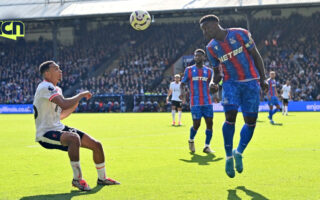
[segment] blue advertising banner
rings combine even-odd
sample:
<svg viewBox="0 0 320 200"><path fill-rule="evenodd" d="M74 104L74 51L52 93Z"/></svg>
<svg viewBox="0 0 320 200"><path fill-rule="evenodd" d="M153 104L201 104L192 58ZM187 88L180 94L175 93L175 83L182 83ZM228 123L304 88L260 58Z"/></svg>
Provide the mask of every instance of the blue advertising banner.
<svg viewBox="0 0 320 200"><path fill-rule="evenodd" d="M294 112L297 111L320 111L320 101L304 101L306 102L300 101L296 102L290 101L288 107L288 111ZM262 112L269 111L269 107L267 102L261 102L259 107L259 111ZM223 106L219 103L217 104L213 104L214 113L215 112L222 112L223 110Z"/></svg>
<svg viewBox="0 0 320 200"><path fill-rule="evenodd" d="M26 113L24 114L29 114L33 113L33 105L31 104L0 104L0 114L21 114ZM308 101L304 102L300 101L302 102L289 102L288 110L291 112L300 111L305 111L303 112L309 111L310 112L320 111L320 101ZM268 102L261 102L259 107L259 111L262 112L269 111L269 107L267 103ZM213 104L214 113L215 112L223 112L223 106L219 103L217 104Z"/></svg>
<svg viewBox="0 0 320 200"><path fill-rule="evenodd" d="M0 113L3 114L13 114L18 113L16 114L29 113L33 113L33 105L31 104L0 104Z"/></svg>

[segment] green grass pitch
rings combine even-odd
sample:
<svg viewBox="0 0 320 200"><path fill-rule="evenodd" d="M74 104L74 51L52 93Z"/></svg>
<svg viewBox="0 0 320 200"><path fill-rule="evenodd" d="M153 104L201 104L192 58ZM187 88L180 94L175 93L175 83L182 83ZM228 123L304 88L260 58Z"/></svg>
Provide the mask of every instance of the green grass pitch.
<svg viewBox="0 0 320 200"><path fill-rule="evenodd" d="M0 200L20 199L25 200L86 200L91 199L95 200L106 199L120 200L124 199L133 200L175 200L179 199L202 200L235 200L246 199L263 200L267 199L284 200L320 200L320 112L310 113L296 112L283 117L280 112L275 115L275 121L283 124L273 125L269 124L266 113L260 113L255 133L251 142L244 153L244 172L231 179L224 172L225 158L221 128L225 116L221 113L215 113L214 122L214 133L211 146L216 151L215 155L207 155L202 152L205 138L205 124L203 120L195 141L197 152L193 155L189 153L187 140L189 135L189 129L192 123L190 113L183 113L183 127L171 127L171 113L109 114L74 114L62 122L72 127L75 127L88 133L103 143L106 156L107 175L121 182L119 186L96 187L97 174L92 158L92 154L89 150L81 149L80 158L83 175L94 191L88 192L80 192L71 187L72 173L67 153L57 150L46 150L34 141L35 135L35 128L33 115L0 115L0 124L1 128L0 139ZM243 124L242 116L238 114L234 144L238 144L240 130Z"/></svg>

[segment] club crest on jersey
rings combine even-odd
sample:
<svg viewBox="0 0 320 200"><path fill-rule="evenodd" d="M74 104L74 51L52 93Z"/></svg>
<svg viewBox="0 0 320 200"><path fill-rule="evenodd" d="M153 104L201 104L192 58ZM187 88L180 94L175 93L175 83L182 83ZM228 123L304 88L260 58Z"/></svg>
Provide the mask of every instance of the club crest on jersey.
<svg viewBox="0 0 320 200"><path fill-rule="evenodd" d="M218 46L213 47L217 50L218 50Z"/></svg>
<svg viewBox="0 0 320 200"><path fill-rule="evenodd" d="M54 89L53 87L49 86L48 85L48 90L51 91L55 90Z"/></svg>
<svg viewBox="0 0 320 200"><path fill-rule="evenodd" d="M229 40L231 44L235 44L236 42L237 41L233 38L230 38Z"/></svg>

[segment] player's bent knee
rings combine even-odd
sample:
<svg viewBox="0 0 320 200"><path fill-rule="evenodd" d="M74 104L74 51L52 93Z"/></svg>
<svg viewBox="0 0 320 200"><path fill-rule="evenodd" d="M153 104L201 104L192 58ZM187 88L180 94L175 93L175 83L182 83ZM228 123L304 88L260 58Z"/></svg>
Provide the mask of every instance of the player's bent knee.
<svg viewBox="0 0 320 200"><path fill-rule="evenodd" d="M95 142L95 149L98 151L103 151L103 147L101 143L102 142L96 141Z"/></svg>
<svg viewBox="0 0 320 200"><path fill-rule="evenodd" d="M77 145L75 146L80 146L81 144L80 138L79 135L75 134L72 134L71 139L72 144Z"/></svg>
<svg viewBox="0 0 320 200"><path fill-rule="evenodd" d="M239 111L235 110L231 110L225 113L226 121L230 122L231 123L235 123L236 122L237 112Z"/></svg>
<svg viewBox="0 0 320 200"><path fill-rule="evenodd" d="M64 132L61 137L61 139L60 139L62 144L68 146L71 144L74 145L79 146L81 145L80 136L77 134L70 132Z"/></svg>

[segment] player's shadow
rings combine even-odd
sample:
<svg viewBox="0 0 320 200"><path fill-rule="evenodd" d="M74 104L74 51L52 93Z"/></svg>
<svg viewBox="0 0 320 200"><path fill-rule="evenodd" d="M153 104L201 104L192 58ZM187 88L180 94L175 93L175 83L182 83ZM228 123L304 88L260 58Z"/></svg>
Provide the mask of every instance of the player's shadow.
<svg viewBox="0 0 320 200"><path fill-rule="evenodd" d="M271 125L278 126L283 126L283 123L274 123Z"/></svg>
<svg viewBox="0 0 320 200"><path fill-rule="evenodd" d="M252 200L270 200L264 196L263 195L253 191L246 188L244 187L246 186L239 186L234 189L229 189L228 191L228 195L227 200L241 200L241 198L235 193L238 191L236 190L245 192L247 196L250 196Z"/></svg>
<svg viewBox="0 0 320 200"><path fill-rule="evenodd" d="M179 159L179 160L189 163L198 163L200 165L209 165L211 161L212 162L216 162L221 160L224 158L215 158L217 157L213 154L208 154L204 156L198 154L192 153L190 153L192 156L190 160L183 159Z"/></svg>
<svg viewBox="0 0 320 200"><path fill-rule="evenodd" d="M20 200L71 200L73 196L74 197L77 196L88 195L96 193L101 190L103 186L99 185L98 185L95 187L91 189L93 190L89 191L84 191L74 190L69 193L61 193L55 194L39 195L22 197Z"/></svg>

